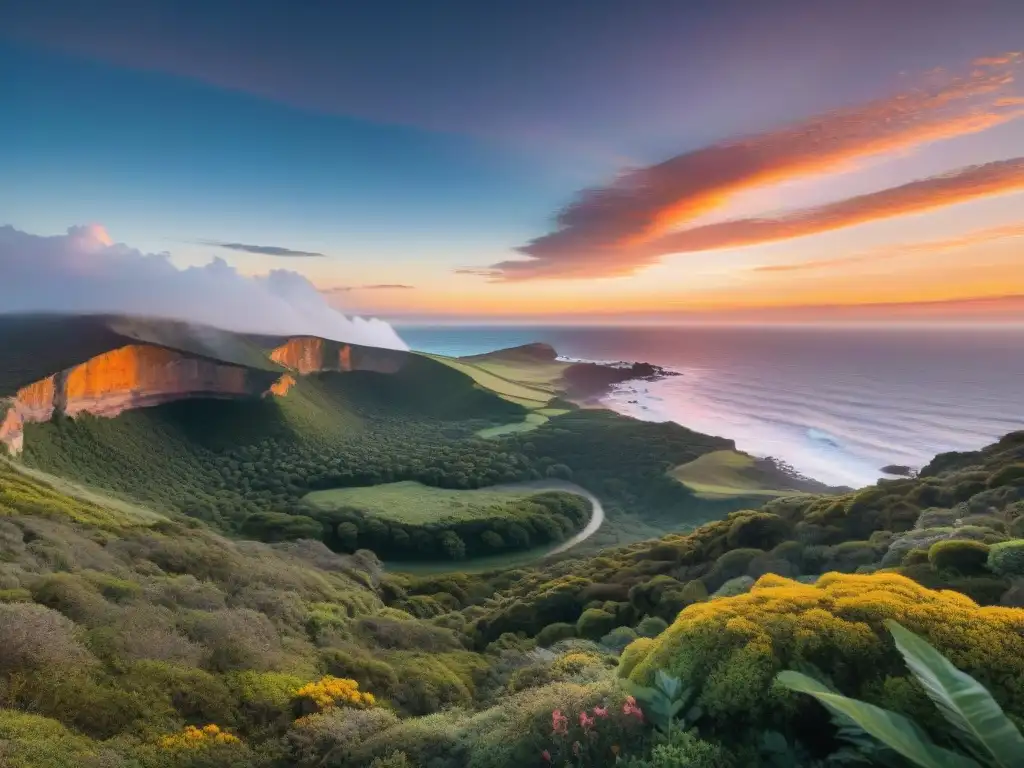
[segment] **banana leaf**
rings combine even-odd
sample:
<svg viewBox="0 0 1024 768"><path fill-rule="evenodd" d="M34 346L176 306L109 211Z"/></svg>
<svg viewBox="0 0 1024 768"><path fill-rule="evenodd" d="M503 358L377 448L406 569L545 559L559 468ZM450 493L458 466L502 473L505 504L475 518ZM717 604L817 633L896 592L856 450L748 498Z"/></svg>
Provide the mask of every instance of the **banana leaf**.
<svg viewBox="0 0 1024 768"><path fill-rule="evenodd" d="M795 671L782 671L777 677L778 683L792 690L808 694L814 697L831 711L839 714L876 739L922 768L979 768L978 762L945 749L933 743L914 722L903 716L861 701L848 698L833 692L814 679Z"/></svg>
<svg viewBox="0 0 1024 768"><path fill-rule="evenodd" d="M1020 768L1024 763L1024 738L986 688L969 675L958 669L927 642L890 619L886 624L909 668L948 722L959 730L965 747L985 764L1000 768Z"/></svg>

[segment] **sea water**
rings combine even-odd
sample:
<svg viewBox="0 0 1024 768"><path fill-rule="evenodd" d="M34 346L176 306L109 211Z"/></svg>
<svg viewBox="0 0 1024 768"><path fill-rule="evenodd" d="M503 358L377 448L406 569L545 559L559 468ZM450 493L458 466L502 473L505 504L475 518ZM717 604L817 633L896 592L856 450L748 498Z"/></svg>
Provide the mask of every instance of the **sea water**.
<svg viewBox="0 0 1024 768"><path fill-rule="evenodd" d="M887 464L921 467L938 452L976 450L1011 430L1024 429L1024 327L856 327L716 326L661 327L465 326L424 327L400 327L400 333L413 349L451 355L470 355L535 341L548 342L564 357L602 361L646 361L683 374L653 382L626 382L605 397L605 405L622 413L650 421L674 421L695 430L733 439L742 451L781 459L808 476L832 484L858 486L874 482Z"/></svg>

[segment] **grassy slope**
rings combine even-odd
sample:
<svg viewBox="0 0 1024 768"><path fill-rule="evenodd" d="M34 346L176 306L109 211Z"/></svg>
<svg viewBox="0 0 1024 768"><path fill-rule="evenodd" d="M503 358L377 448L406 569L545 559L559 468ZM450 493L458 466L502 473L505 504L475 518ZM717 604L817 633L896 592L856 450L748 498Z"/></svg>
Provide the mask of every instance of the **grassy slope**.
<svg viewBox="0 0 1024 768"><path fill-rule="evenodd" d="M166 519L164 516L140 506L85 488L73 482L10 462L0 460L0 517L20 515L32 515L85 524L107 529L115 529L143 525L151 525Z"/></svg>
<svg viewBox="0 0 1024 768"><path fill-rule="evenodd" d="M481 365L439 355L424 354L423 356L443 364L468 376L481 387L494 393L509 401L530 409L544 408L554 398L554 393L538 386L528 384L508 378L493 370L489 370Z"/></svg>
<svg viewBox="0 0 1024 768"><path fill-rule="evenodd" d="M770 483L782 478L768 476L765 472L758 471L754 457L734 451L725 450L712 452L699 457L693 461L673 469L668 474L695 492L700 498L713 499L730 498L740 496L753 496L774 497L793 494L799 491L782 487L771 487Z"/></svg>
<svg viewBox="0 0 1024 768"><path fill-rule="evenodd" d="M438 520L469 520L489 516L488 506L523 498L531 495L531 491L467 490L458 490L429 487L411 480L368 487L343 488L311 492L304 498L317 507L329 509L351 506L367 511L379 517L412 524L421 524Z"/></svg>

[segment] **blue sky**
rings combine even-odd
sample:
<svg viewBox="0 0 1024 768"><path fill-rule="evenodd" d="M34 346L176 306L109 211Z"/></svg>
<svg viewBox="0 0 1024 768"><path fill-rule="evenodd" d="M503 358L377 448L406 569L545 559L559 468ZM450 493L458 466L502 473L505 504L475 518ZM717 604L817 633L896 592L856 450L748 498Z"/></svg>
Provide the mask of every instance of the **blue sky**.
<svg viewBox="0 0 1024 768"><path fill-rule="evenodd" d="M1014 0L869 2L565 2L384 2L353 4L164 0L42 0L6 8L0 42L0 225L49 236L76 224L101 223L114 239L145 252L167 251L181 268L221 257L245 273L294 268L322 288L351 287L337 300L358 311L430 315L468 294L466 313L544 313L651 306L686 309L738 291L751 304L808 301L811 294L833 302L826 283L820 292L749 281L749 268L775 260L810 259L927 239L935 232L1002 227L1019 219L1020 194L1013 192L937 212L930 224L920 215L766 245L757 244L685 257L667 256L602 271L565 266L592 254L559 252L529 286L505 281L523 276L501 265L526 257L515 250L553 231L552 220L584 187L609 188L625 169L647 169L748 135L771 146L780 127L917 89L940 66L953 78L969 76L973 62L1020 48L1024 6ZM850 166L739 183L726 204L688 223L695 225L808 208L978 164L1024 156L1024 121L1005 119L989 127L850 156ZM216 241L322 253L328 258L276 257L219 248ZM362 289L375 284L413 284L416 292ZM498 278L456 273L459 268L491 269L498 264ZM927 298L958 298L936 288ZM1006 255L985 256L997 268ZM994 291L995 277L976 291Z"/></svg>

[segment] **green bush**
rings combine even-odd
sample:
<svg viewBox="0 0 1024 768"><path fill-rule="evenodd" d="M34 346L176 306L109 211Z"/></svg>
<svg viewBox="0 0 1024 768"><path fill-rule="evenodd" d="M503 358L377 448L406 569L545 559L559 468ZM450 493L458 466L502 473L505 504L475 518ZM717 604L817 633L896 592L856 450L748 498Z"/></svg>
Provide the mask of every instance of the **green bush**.
<svg viewBox="0 0 1024 768"><path fill-rule="evenodd" d="M743 513L732 522L726 538L729 547L736 549L743 548L756 548L768 550L774 547L786 538L790 531L790 525L778 515L764 512Z"/></svg>
<svg viewBox="0 0 1024 768"><path fill-rule="evenodd" d="M988 481L988 486L992 488L1007 485L1015 485L1019 486L1024 485L1024 463L1018 463L1003 467L992 475Z"/></svg>
<svg viewBox="0 0 1024 768"><path fill-rule="evenodd" d="M1018 539L992 545L988 554L987 564L989 569L998 575L1010 577L1024 576L1024 539Z"/></svg>
<svg viewBox="0 0 1024 768"><path fill-rule="evenodd" d="M925 564L929 563L929 550L925 549L911 549L903 556L902 565L909 566Z"/></svg>
<svg viewBox="0 0 1024 768"><path fill-rule="evenodd" d="M343 648L328 648L321 651L320 656L322 669L325 673L336 677L357 680L361 689L379 696L391 696L398 686L398 676L395 670L386 660L375 656L368 650L352 644Z"/></svg>
<svg viewBox="0 0 1024 768"><path fill-rule="evenodd" d="M659 737L644 757L634 757L624 761L625 768L702 768L733 768L737 763L721 746L700 739L694 731L686 731L676 728L663 737Z"/></svg>
<svg viewBox="0 0 1024 768"><path fill-rule="evenodd" d="M714 592L726 582L739 576L745 575L752 561L765 554L764 550L753 548L743 548L729 551L720 556L716 561L710 573L704 578L708 591Z"/></svg>
<svg viewBox="0 0 1024 768"><path fill-rule="evenodd" d="M537 644L542 647L547 647L561 640L576 636L576 629L575 625L563 622L556 622L545 627L537 634L536 639Z"/></svg>
<svg viewBox="0 0 1024 768"><path fill-rule="evenodd" d="M656 616L647 616L636 625L636 633L641 637L651 638L655 637L667 628L668 624L664 619Z"/></svg>
<svg viewBox="0 0 1024 768"><path fill-rule="evenodd" d="M954 570L965 574L978 572L984 569L989 553L989 547L984 543L970 540L950 539L934 543L929 549L929 561L932 566L940 570Z"/></svg>
<svg viewBox="0 0 1024 768"><path fill-rule="evenodd" d="M748 592L755 582L752 577L744 575L731 579L721 586L711 597L711 599L719 599L725 597L731 597Z"/></svg>
<svg viewBox="0 0 1024 768"><path fill-rule="evenodd" d="M92 760L100 756L98 752L104 753L109 765L116 766L115 757L108 749L98 750L91 740L73 732L57 721L37 715L0 708L0 764L8 768L81 768L90 764Z"/></svg>
<svg viewBox="0 0 1024 768"><path fill-rule="evenodd" d="M612 630L601 638L600 643L616 652L620 652L628 645L638 637L636 631L629 627L621 626Z"/></svg>
<svg viewBox="0 0 1024 768"><path fill-rule="evenodd" d="M647 655L654 646L654 639L645 637L641 637L634 641L624 649L619 658L618 675L624 678L629 676L633 670Z"/></svg>
<svg viewBox="0 0 1024 768"><path fill-rule="evenodd" d="M592 608L584 611L576 622L576 632L578 636L590 639L597 639L609 632L617 625L617 616L602 609Z"/></svg>

